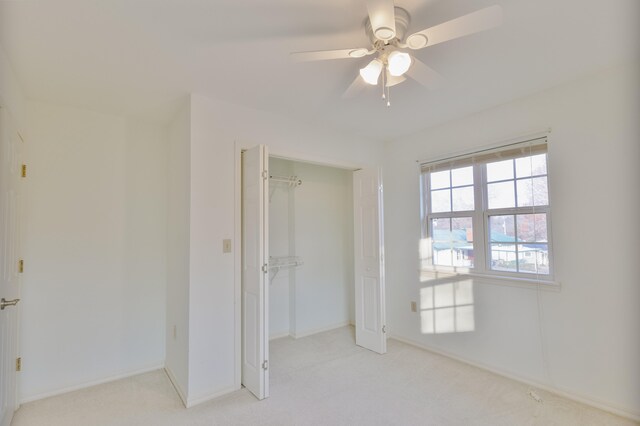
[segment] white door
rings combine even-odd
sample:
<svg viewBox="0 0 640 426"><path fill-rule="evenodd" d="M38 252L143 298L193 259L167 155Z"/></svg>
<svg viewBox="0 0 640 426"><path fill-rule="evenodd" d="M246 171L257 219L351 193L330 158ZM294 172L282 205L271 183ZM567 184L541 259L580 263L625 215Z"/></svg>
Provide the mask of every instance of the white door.
<svg viewBox="0 0 640 426"><path fill-rule="evenodd" d="M19 299L19 280L20 276L19 255L20 229L19 225L20 211L20 193L19 189L21 176L21 140L12 122L9 112L4 108L0 108L0 263L0 297L3 301L0 305L0 426L9 426L14 412L17 408L17 375L16 371L18 320L18 309L15 305Z"/></svg>
<svg viewBox="0 0 640 426"><path fill-rule="evenodd" d="M242 384L260 400L269 396L268 354L268 301L269 301L267 280L268 268L268 155L266 146L261 145L242 152L242 276L241 280L242 320Z"/></svg>
<svg viewBox="0 0 640 426"><path fill-rule="evenodd" d="M356 314L356 344L381 354L386 353L385 298L383 254L383 246L382 188L379 169L362 169L354 172L353 178L354 208L355 290Z"/></svg>

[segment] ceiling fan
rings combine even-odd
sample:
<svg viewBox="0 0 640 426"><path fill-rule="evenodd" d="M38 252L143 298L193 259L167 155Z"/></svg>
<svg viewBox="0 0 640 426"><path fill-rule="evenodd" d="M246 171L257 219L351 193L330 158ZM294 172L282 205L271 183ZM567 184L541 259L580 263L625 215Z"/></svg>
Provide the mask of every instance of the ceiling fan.
<svg viewBox="0 0 640 426"><path fill-rule="evenodd" d="M342 97L351 97L363 81L371 85L377 85L382 78L383 98L390 107L389 88L406 80L406 75L428 88L434 88L438 86L442 78L438 73L411 55L408 51L420 49L499 26L502 21L502 8L498 5L490 6L423 30L412 33L407 36L407 30L410 24L410 15L405 9L395 6L393 0L366 0L368 16L365 22L365 30L371 42L371 48L355 48L291 53L291 59L298 61L309 61L339 59L360 58L372 55L377 56L360 70L359 74Z"/></svg>

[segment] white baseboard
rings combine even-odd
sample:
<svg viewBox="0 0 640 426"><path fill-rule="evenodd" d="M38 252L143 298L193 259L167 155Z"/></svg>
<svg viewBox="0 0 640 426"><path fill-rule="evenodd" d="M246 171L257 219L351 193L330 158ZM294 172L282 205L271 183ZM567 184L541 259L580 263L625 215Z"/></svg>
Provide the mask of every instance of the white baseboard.
<svg viewBox="0 0 640 426"><path fill-rule="evenodd" d="M166 374L173 386L181 400L184 406L187 407L187 399L184 393L184 391L180 386L177 379L172 371L169 367L165 366L164 370Z"/></svg>
<svg viewBox="0 0 640 426"><path fill-rule="evenodd" d="M190 408L197 405L223 396L242 389L232 386L222 390L209 394L194 398L188 398L186 405L185 403L186 408Z"/></svg>
<svg viewBox="0 0 640 426"><path fill-rule="evenodd" d="M157 370L162 369L164 365L164 360L163 362L157 363L144 368L120 373L99 379L81 383L74 385L65 387L50 391L44 392L38 394L22 397L19 402L22 404L62 394L90 387L114 381L133 376L146 373Z"/></svg>
<svg viewBox="0 0 640 426"><path fill-rule="evenodd" d="M304 337L310 336L319 333L324 332L351 325L349 321L345 321L339 323L320 328L303 331L304 332L292 333L291 335L294 339L298 339Z"/></svg>
<svg viewBox="0 0 640 426"><path fill-rule="evenodd" d="M418 348L450 358L463 363L489 371L493 373L537 388L557 395L578 402L636 421L640 421L640 413L628 408L618 406L609 402L578 394L574 392L539 382L534 379L522 376L462 357L441 349L434 348L421 342L395 334L390 334L388 337Z"/></svg>
<svg viewBox="0 0 640 426"><path fill-rule="evenodd" d="M272 340L279 339L281 338L290 336L290 334L287 330L287 332L275 333L270 335L269 339L270 341Z"/></svg>

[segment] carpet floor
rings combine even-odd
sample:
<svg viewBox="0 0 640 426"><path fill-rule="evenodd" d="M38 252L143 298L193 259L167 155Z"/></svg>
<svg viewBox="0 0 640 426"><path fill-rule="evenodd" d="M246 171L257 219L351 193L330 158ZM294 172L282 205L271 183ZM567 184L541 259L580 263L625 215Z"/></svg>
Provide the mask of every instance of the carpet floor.
<svg viewBox="0 0 640 426"><path fill-rule="evenodd" d="M393 340L388 340L388 353L382 356L356 346L352 327L345 327L299 339L283 338L271 342L271 397L259 402L247 391L243 389L189 409L184 408L164 372L160 370L25 404L16 413L11 426L131 426L135 425L172 426L250 425L559 425L631 425L637 423L543 391L535 391L543 400L538 403L528 395L530 388L526 385L421 349Z"/></svg>

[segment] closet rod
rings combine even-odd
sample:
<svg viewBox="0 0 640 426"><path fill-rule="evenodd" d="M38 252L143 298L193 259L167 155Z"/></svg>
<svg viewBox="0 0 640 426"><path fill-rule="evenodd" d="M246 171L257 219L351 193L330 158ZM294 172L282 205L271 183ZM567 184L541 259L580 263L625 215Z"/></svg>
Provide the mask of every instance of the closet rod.
<svg viewBox="0 0 640 426"><path fill-rule="evenodd" d="M297 176L290 176L286 177L282 176L278 176L270 175L270 181L276 182L280 182L289 184L291 186L298 186L302 185L302 181L300 178L299 180Z"/></svg>

